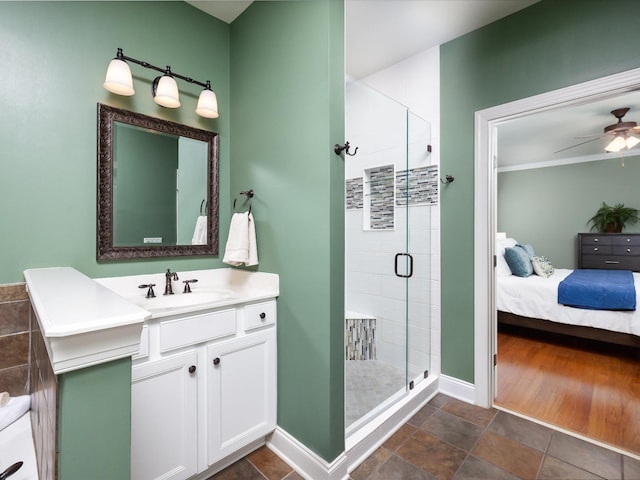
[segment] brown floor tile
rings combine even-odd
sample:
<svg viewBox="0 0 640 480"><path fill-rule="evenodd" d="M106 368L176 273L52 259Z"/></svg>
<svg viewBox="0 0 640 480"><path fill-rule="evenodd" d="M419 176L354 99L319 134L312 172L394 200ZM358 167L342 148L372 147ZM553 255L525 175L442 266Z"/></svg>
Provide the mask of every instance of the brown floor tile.
<svg viewBox="0 0 640 480"><path fill-rule="evenodd" d="M543 465L537 478L537 480L579 479L582 480L597 480L602 479L598 475L592 474L572 465L550 456L546 456Z"/></svg>
<svg viewBox="0 0 640 480"><path fill-rule="evenodd" d="M287 475L293 471L291 467L266 446L262 446L250 454L246 457L254 466L258 470L269 480L282 480Z"/></svg>
<svg viewBox="0 0 640 480"><path fill-rule="evenodd" d="M259 473L249 461L245 459L241 459L208 479L209 480L264 480L264 476Z"/></svg>
<svg viewBox="0 0 640 480"><path fill-rule="evenodd" d="M427 404L422 408L410 419L406 422L416 427L420 427L424 422L428 418L439 410L437 408Z"/></svg>
<svg viewBox="0 0 640 480"><path fill-rule="evenodd" d="M405 424L388 439L382 446L393 452L397 450L417 429L411 425Z"/></svg>
<svg viewBox="0 0 640 480"><path fill-rule="evenodd" d="M453 480L520 480L520 478L492 464L477 458L470 455L458 470L455 475Z"/></svg>
<svg viewBox="0 0 640 480"><path fill-rule="evenodd" d="M283 480L306 480L300 474L294 471L285 477Z"/></svg>
<svg viewBox="0 0 640 480"><path fill-rule="evenodd" d="M454 475L467 456L467 453L419 429L415 434L404 443L399 449L397 453L402 458L435 476L440 480L448 480L452 479Z"/></svg>
<svg viewBox="0 0 640 480"><path fill-rule="evenodd" d="M545 451L549 443L553 430L549 428L522 418L499 410L496 416L489 426L489 430L543 452Z"/></svg>
<svg viewBox="0 0 640 480"><path fill-rule="evenodd" d="M387 448L380 447L349 475L352 480L366 480L370 478L371 474L379 468L392 454Z"/></svg>
<svg viewBox="0 0 640 480"><path fill-rule="evenodd" d="M472 455L484 460L518 476L525 479L534 479L539 471L541 463L543 459L543 453L526 446L490 431L486 431L482 436L472 451Z"/></svg>
<svg viewBox="0 0 640 480"><path fill-rule="evenodd" d="M548 454L559 459L605 478L612 479L622 478L621 465L621 455L612 451L560 432L554 431L548 449Z"/></svg>
<svg viewBox="0 0 640 480"><path fill-rule="evenodd" d="M441 407L441 410L445 411L463 418L468 421L482 427L487 427L497 413L495 409L491 408L487 409L466 403L452 398L446 404Z"/></svg>
<svg viewBox="0 0 640 480"><path fill-rule="evenodd" d="M440 393L437 393L428 403L428 405L430 405L436 408L440 408L446 404L452 398Z"/></svg>
<svg viewBox="0 0 640 480"><path fill-rule="evenodd" d="M424 422L420 428L461 449L467 452L471 451L476 442L484 431L482 427L467 421L459 417L440 410L439 410Z"/></svg>
<svg viewBox="0 0 640 480"><path fill-rule="evenodd" d="M433 476L421 469L395 455L388 459L368 480L437 480L437 477Z"/></svg>

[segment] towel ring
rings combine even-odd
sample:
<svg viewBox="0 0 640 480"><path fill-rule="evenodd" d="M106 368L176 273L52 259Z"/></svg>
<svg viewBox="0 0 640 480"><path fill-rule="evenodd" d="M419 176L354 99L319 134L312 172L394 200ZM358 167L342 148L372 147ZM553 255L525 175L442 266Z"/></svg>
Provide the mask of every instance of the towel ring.
<svg viewBox="0 0 640 480"><path fill-rule="evenodd" d="M206 215L206 208L207 204L206 199L203 199L200 206L200 216L203 216L203 207L204 205L205 209L204 211Z"/></svg>
<svg viewBox="0 0 640 480"><path fill-rule="evenodd" d="M246 195L249 203L249 208L247 213L249 214L251 213L252 205L252 199L254 195L254 193L253 189L252 189L245 191L241 191L240 194ZM234 198L233 207L233 211L236 212L236 206L237 198Z"/></svg>

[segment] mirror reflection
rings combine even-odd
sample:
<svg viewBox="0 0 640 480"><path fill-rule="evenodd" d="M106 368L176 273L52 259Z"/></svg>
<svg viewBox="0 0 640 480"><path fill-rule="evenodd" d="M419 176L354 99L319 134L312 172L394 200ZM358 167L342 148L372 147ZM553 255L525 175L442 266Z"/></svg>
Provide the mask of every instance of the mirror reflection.
<svg viewBox="0 0 640 480"><path fill-rule="evenodd" d="M99 260L139 257L210 254L217 254L218 169L217 134L99 104L98 187L98 256Z"/></svg>

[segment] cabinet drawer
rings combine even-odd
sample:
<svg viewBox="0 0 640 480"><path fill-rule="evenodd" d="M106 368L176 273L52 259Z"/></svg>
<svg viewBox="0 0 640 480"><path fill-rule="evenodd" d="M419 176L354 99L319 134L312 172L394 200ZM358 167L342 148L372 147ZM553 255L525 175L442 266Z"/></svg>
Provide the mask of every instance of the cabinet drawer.
<svg viewBox="0 0 640 480"><path fill-rule="evenodd" d="M600 256L596 255L584 255L581 260L580 268L587 269L615 269L640 271L640 257L613 255L604 255Z"/></svg>
<svg viewBox="0 0 640 480"><path fill-rule="evenodd" d="M614 245L611 252L613 255L628 256L636 256L640 255L640 246L628 245Z"/></svg>
<svg viewBox="0 0 640 480"><path fill-rule="evenodd" d="M262 303L246 306L244 310L244 329L249 330L268 325L274 324L276 319L276 301L270 301Z"/></svg>
<svg viewBox="0 0 640 480"><path fill-rule="evenodd" d="M194 344L205 342L214 339L235 334L236 330L236 321L235 310L234 309L166 321L160 324L160 351L163 352Z"/></svg>

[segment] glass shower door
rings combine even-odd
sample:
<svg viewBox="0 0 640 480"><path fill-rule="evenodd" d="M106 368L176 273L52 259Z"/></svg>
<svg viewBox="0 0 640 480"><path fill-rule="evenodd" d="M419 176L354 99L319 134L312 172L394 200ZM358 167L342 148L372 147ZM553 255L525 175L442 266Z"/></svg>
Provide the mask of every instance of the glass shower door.
<svg viewBox="0 0 640 480"><path fill-rule="evenodd" d="M347 138L353 147L359 147L356 156L345 156L346 197L345 228L346 291L345 340L345 421L347 432L355 430L407 393L411 381L422 375L425 370L423 338L411 339L412 334L423 335L425 305L411 300L411 291L428 301L428 292L418 292L430 283L424 277L430 270L427 261L429 246L424 244L430 233L422 213L409 214L417 206L416 194L424 190L424 172L417 174L414 166L424 163L428 145L423 141L429 126L401 105L360 82L347 85ZM422 244L417 257L413 251L416 242ZM419 154L414 151L420 141L424 150ZM413 233L418 222L421 226Z"/></svg>

